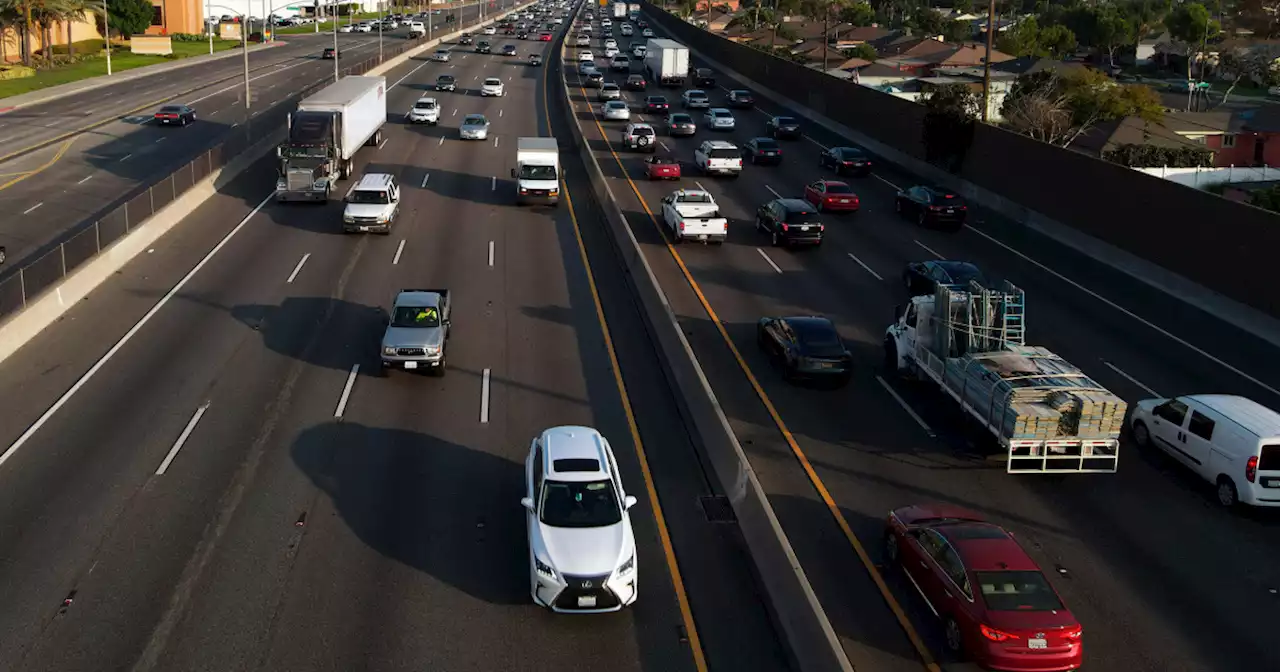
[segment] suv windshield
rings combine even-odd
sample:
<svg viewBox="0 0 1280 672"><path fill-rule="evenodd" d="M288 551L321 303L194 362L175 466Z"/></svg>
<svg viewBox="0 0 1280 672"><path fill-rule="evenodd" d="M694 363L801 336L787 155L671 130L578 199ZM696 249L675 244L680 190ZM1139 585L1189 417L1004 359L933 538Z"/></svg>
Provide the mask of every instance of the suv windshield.
<svg viewBox="0 0 1280 672"><path fill-rule="evenodd" d="M404 328L432 328L440 326L438 310L434 307L409 307L403 306L395 308L391 323L391 327Z"/></svg>
<svg viewBox="0 0 1280 672"><path fill-rule="evenodd" d="M983 599L989 609L995 611L1049 611L1062 610L1064 607L1040 571L988 571L974 573Z"/></svg>
<svg viewBox="0 0 1280 672"><path fill-rule="evenodd" d="M358 190L352 192L348 199L350 203L361 204L386 204L390 203L388 192L383 190Z"/></svg>
<svg viewBox="0 0 1280 672"><path fill-rule="evenodd" d="M518 174L519 179L536 180L553 180L557 179L555 166L539 165L522 165Z"/></svg>
<svg viewBox="0 0 1280 672"><path fill-rule="evenodd" d="M540 521L544 524L555 527L576 528L600 527L618 524L623 516L612 483L608 480L585 482L564 482L547 480L543 487Z"/></svg>
<svg viewBox="0 0 1280 672"><path fill-rule="evenodd" d="M699 99L697 100L707 99L707 94L701 91L690 91L685 94L691 100Z"/></svg>

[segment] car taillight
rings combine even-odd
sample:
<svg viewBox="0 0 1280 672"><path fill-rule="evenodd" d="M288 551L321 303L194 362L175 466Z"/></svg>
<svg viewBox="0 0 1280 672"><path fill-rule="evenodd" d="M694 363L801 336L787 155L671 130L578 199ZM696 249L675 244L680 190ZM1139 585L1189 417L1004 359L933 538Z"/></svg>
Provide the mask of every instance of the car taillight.
<svg viewBox="0 0 1280 672"><path fill-rule="evenodd" d="M1019 636L1009 633L984 625L980 625L981 634L986 638L994 642L1002 642L1013 639L1020 639Z"/></svg>
<svg viewBox="0 0 1280 672"><path fill-rule="evenodd" d="M1082 628L1079 626L1075 626L1074 628L1064 631L1061 636L1065 639L1073 641L1079 641L1082 637Z"/></svg>
<svg viewBox="0 0 1280 672"><path fill-rule="evenodd" d="M785 223L782 223L781 227L784 232L788 231L788 224L784 222Z"/></svg>
<svg viewBox="0 0 1280 672"><path fill-rule="evenodd" d="M678 230L682 233L685 229L685 224L684 222L680 222L678 226Z"/></svg>
<svg viewBox="0 0 1280 672"><path fill-rule="evenodd" d="M522 195L527 195L528 193L528 189L526 188L520 188L518 192Z"/></svg>
<svg viewBox="0 0 1280 672"><path fill-rule="evenodd" d="M1257 456L1250 456L1247 461L1245 471L1245 478L1251 483L1255 482L1256 474L1257 476L1258 461L1259 461Z"/></svg>

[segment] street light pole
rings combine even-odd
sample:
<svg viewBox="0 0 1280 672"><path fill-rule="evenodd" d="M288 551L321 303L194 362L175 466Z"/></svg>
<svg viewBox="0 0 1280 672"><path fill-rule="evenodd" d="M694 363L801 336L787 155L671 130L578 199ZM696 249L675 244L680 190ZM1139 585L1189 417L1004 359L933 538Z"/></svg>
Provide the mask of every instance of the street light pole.
<svg viewBox="0 0 1280 672"><path fill-rule="evenodd" d="M983 80L983 89L981 118L984 123L989 121L991 78L991 55L993 46L994 34L996 29L995 20L996 4L995 0L989 0L985 55L983 62L984 69Z"/></svg>
<svg viewBox="0 0 1280 672"><path fill-rule="evenodd" d="M242 48L245 94L245 109L247 110L251 107L250 92L250 77L248 53L248 44L247 40L248 34L244 24L249 17L245 16L242 22Z"/></svg>
<svg viewBox="0 0 1280 672"><path fill-rule="evenodd" d="M334 79L336 83L339 79L339 68L340 52L338 48L338 23L337 4L334 9L335 14L333 24L333 38L334 60Z"/></svg>
<svg viewBox="0 0 1280 672"><path fill-rule="evenodd" d="M104 14L104 43L106 51L106 67L108 76L112 75L112 67L110 45L110 27L109 22L110 18L107 0L103 0Z"/></svg>
<svg viewBox="0 0 1280 672"><path fill-rule="evenodd" d="M211 56L214 52L214 29L208 20L212 18L212 7L211 0L206 0L206 29L208 33L209 43L209 52ZM106 0L104 0L104 8L105 4ZM220 25L220 20L219 23L215 25Z"/></svg>
<svg viewBox="0 0 1280 672"><path fill-rule="evenodd" d="M379 63L384 62L383 47L383 4L382 0L379 0L377 5L379 18L378 20L379 42Z"/></svg>

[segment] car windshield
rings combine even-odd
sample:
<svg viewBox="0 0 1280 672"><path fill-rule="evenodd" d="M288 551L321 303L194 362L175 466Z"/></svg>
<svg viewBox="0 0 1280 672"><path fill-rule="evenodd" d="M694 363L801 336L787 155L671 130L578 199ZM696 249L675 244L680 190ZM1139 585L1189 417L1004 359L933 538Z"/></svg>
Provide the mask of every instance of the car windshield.
<svg viewBox="0 0 1280 672"><path fill-rule="evenodd" d="M688 124L692 123L692 118L687 115L683 114L676 115L672 115L670 118L670 122L673 124Z"/></svg>
<svg viewBox="0 0 1280 672"><path fill-rule="evenodd" d="M454 76L448 75L442 75L437 78L437 83L445 83L443 84L453 83L455 80Z"/></svg>
<svg viewBox="0 0 1280 672"><path fill-rule="evenodd" d="M826 183L826 194L850 194L855 193L848 185L840 183Z"/></svg>
<svg viewBox="0 0 1280 672"><path fill-rule="evenodd" d="M818 219L817 214L809 210L793 210L788 212L785 219L788 224L818 224Z"/></svg>
<svg viewBox="0 0 1280 672"><path fill-rule="evenodd" d="M814 354L820 356L836 356L843 353L843 345L838 334L829 324L818 322L792 322L791 326L803 344Z"/></svg>
<svg viewBox="0 0 1280 672"><path fill-rule="evenodd" d="M494 78L487 78L484 82L484 86L497 86L502 84L501 80Z"/></svg>
<svg viewBox="0 0 1280 672"><path fill-rule="evenodd" d="M704 92L694 90L696 91L688 91L685 95L690 99L703 99L707 98L707 94Z"/></svg>
<svg viewBox="0 0 1280 672"><path fill-rule="evenodd" d="M756 145L758 149L765 150L772 150L778 148L778 143L772 139L762 138L760 139L756 139Z"/></svg>
<svg viewBox="0 0 1280 672"><path fill-rule="evenodd" d="M359 189L352 192L347 200L351 203L358 204L386 204L390 203L388 191L382 190L367 190Z"/></svg>
<svg viewBox="0 0 1280 672"><path fill-rule="evenodd" d="M518 174L519 179L534 180L553 180L557 179L556 167L549 165L527 165L522 165Z"/></svg>
<svg viewBox="0 0 1280 672"><path fill-rule="evenodd" d="M434 53L439 56L443 56L448 55L449 52L446 50L438 50Z"/></svg>
<svg viewBox="0 0 1280 672"><path fill-rule="evenodd" d="M395 309L391 322L391 326L399 328L434 328L440 326L439 313L435 307L422 307L402 306Z"/></svg>
<svg viewBox="0 0 1280 672"><path fill-rule="evenodd" d="M626 109L626 104L621 101L610 101L607 105L609 108L617 110Z"/></svg>
<svg viewBox="0 0 1280 672"><path fill-rule="evenodd" d="M855 148L838 148L834 150L836 155L842 159L847 160L857 159L863 157L863 153L859 150Z"/></svg>
<svg viewBox="0 0 1280 672"><path fill-rule="evenodd" d="M603 91L619 91L619 87L615 84L609 83L610 84L605 84L602 88Z"/></svg>
<svg viewBox="0 0 1280 672"><path fill-rule="evenodd" d="M622 511L610 480L583 482L565 482L548 480L544 483L540 519L543 524L554 527L581 528L610 526L622 521Z"/></svg>
<svg viewBox="0 0 1280 672"><path fill-rule="evenodd" d="M780 126L784 126L797 125L797 121L795 119L788 117L777 117L775 120L776 124Z"/></svg>
<svg viewBox="0 0 1280 672"><path fill-rule="evenodd" d="M463 125L483 125L487 124L487 120L484 116L478 115L469 115L463 119Z"/></svg>
<svg viewBox="0 0 1280 672"><path fill-rule="evenodd" d="M183 110L183 108L178 106L165 106L160 109L160 112L165 113L181 113Z"/></svg>
<svg viewBox="0 0 1280 672"><path fill-rule="evenodd" d="M993 611L1056 611L1065 608L1040 571L979 571L974 574L986 607Z"/></svg>
<svg viewBox="0 0 1280 672"><path fill-rule="evenodd" d="M424 110L429 110L434 109L435 105L435 101L418 101L415 105L415 109Z"/></svg>
<svg viewBox="0 0 1280 672"><path fill-rule="evenodd" d="M656 156L651 158L650 163L657 165L669 165L675 163L674 159L667 157Z"/></svg>
<svg viewBox="0 0 1280 672"><path fill-rule="evenodd" d="M659 105L663 104L667 104L667 100L663 97L651 97L648 102L651 104Z"/></svg>
<svg viewBox="0 0 1280 672"><path fill-rule="evenodd" d="M731 118L732 114L726 110L712 110L711 115L718 118Z"/></svg>
<svg viewBox="0 0 1280 672"><path fill-rule="evenodd" d="M738 98L750 98L751 96L750 92L743 90L734 90L730 94Z"/></svg>

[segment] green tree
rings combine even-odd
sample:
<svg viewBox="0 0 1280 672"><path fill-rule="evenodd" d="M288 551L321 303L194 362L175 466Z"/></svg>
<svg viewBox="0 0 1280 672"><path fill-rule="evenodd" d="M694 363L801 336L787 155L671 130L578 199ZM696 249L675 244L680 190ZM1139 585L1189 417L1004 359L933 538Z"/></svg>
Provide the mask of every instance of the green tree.
<svg viewBox="0 0 1280 672"><path fill-rule="evenodd" d="M1056 59L1060 59L1075 51L1078 45L1075 34L1064 25L1050 25L1040 29L1036 37L1036 55Z"/></svg>
<svg viewBox="0 0 1280 672"><path fill-rule="evenodd" d="M1116 51L1121 47L1135 44L1138 37L1137 28L1131 20L1123 15L1114 7L1106 7L1096 13L1096 18L1091 32L1086 39L1086 44L1099 52L1107 55L1109 65L1114 68Z"/></svg>
<svg viewBox="0 0 1280 672"><path fill-rule="evenodd" d="M1185 2L1172 9L1164 21L1166 27L1172 37L1192 47L1200 45L1218 36L1221 31L1221 26L1218 21L1214 20L1205 6L1197 2Z"/></svg>
<svg viewBox="0 0 1280 672"><path fill-rule="evenodd" d="M109 23L110 31L125 38L142 33L150 26L154 15L154 7L149 0L115 0L108 3Z"/></svg>
<svg viewBox="0 0 1280 672"><path fill-rule="evenodd" d="M1038 46L1039 25L1036 17L1028 17L1011 28L996 36L996 48L1000 51L1018 57L1032 56L1037 54Z"/></svg>
<svg viewBox="0 0 1280 672"><path fill-rule="evenodd" d="M943 34L946 29L947 20L940 13L933 9L928 7L923 7L912 14L908 24L922 35L934 36Z"/></svg>
<svg viewBox="0 0 1280 672"><path fill-rule="evenodd" d="M853 49L849 50L849 54L851 58L858 58L873 62L878 59L878 54L874 47L869 44L861 43L856 45Z"/></svg>
<svg viewBox="0 0 1280 672"><path fill-rule="evenodd" d="M1237 85L1243 81L1248 81L1259 87L1269 87L1280 84L1280 52L1276 48L1263 45L1257 45L1251 48L1241 48L1224 51L1219 56L1217 69L1223 77L1230 79L1230 83L1218 105L1225 104Z"/></svg>
<svg viewBox="0 0 1280 672"><path fill-rule="evenodd" d="M1160 123L1163 119L1164 107L1156 91L1144 85L1121 85L1098 71L1080 68L1061 75L1052 71L1043 71L1020 76L1002 104L1001 114L1008 127L1049 144L1066 147L1099 123L1135 116L1148 123Z"/></svg>
<svg viewBox="0 0 1280 672"><path fill-rule="evenodd" d="M972 12L974 7L974 3L973 0L956 0L953 4L953 9L960 14L966 14Z"/></svg>
<svg viewBox="0 0 1280 672"><path fill-rule="evenodd" d="M855 26L863 27L872 25L875 21L875 11L868 2L855 2L841 9L838 16L841 22L851 24Z"/></svg>
<svg viewBox="0 0 1280 672"><path fill-rule="evenodd" d="M972 144L976 120L981 108L981 96L964 84L950 84L932 88L921 96L920 101L926 110L923 126L923 142L927 161L954 173L959 171Z"/></svg>

